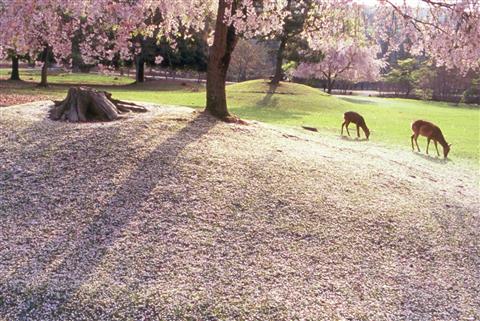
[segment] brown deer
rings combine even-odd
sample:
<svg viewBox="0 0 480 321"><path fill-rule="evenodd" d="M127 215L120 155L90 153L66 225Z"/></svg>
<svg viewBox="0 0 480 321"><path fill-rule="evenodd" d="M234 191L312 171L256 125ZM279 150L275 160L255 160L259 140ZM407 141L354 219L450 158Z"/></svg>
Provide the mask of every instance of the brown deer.
<svg viewBox="0 0 480 321"><path fill-rule="evenodd" d="M443 148L444 158L447 158L448 152L449 154L451 144L447 143L439 127L434 124L430 122L421 120L418 120L413 122L411 126L413 133L411 137L412 150L414 150L414 140L415 142L419 153L420 151L417 140L419 135L427 137L427 143L426 154L428 154L428 150L430 142L432 139L434 142L438 157L440 154L438 150L437 142L441 144Z"/></svg>
<svg viewBox="0 0 480 321"><path fill-rule="evenodd" d="M350 135L348 127L350 123L352 123L356 124L357 131L357 135L358 139L360 136L359 127L360 129L361 127L365 134L367 141L369 138L370 132L367 126L363 117L359 114L355 112L351 111L344 113L344 122L342 123L341 134L342 136L343 134L343 129L345 125L345 127L349 137Z"/></svg>

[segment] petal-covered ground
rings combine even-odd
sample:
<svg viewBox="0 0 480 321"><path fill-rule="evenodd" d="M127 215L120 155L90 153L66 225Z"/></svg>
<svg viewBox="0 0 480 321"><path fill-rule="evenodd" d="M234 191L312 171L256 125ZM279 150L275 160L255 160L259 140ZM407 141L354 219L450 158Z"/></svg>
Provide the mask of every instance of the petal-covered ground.
<svg viewBox="0 0 480 321"><path fill-rule="evenodd" d="M0 107L2 107L16 104L23 103L35 102L35 101L47 99L47 96L35 95L11 94L4 94L3 92L1 96L0 94Z"/></svg>
<svg viewBox="0 0 480 321"><path fill-rule="evenodd" d="M404 150L393 149L370 142L324 137L319 134L255 123L248 125L225 124L187 108L150 106L150 112L109 123L71 124L46 120L50 102L0 108L0 320L476 320L480 319L480 195L478 170L457 161L447 161L410 152L408 136Z"/></svg>

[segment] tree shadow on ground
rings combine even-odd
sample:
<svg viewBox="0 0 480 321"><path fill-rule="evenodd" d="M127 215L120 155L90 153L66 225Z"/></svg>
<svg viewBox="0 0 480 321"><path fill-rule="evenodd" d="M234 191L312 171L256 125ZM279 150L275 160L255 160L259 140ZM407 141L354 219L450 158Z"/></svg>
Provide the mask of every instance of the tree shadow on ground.
<svg viewBox="0 0 480 321"><path fill-rule="evenodd" d="M369 100L346 97L342 97L338 96L336 97L344 101L355 104L359 104L374 105L378 104L377 102Z"/></svg>
<svg viewBox="0 0 480 321"><path fill-rule="evenodd" d="M271 106L264 106L264 108L259 109L258 107L250 106L242 106L239 108L231 108L232 111L243 118L248 119L253 119L258 121L271 122L277 122L282 123L285 121L290 121L296 119L301 119L309 114L307 113L293 110L277 109Z"/></svg>
<svg viewBox="0 0 480 321"><path fill-rule="evenodd" d="M279 86L279 84L274 84L270 83L268 84L269 88L262 100L258 101L256 105L260 107L262 107L269 106L272 102L272 98L274 95L276 91ZM273 100L274 106L278 105L276 100Z"/></svg>
<svg viewBox="0 0 480 321"><path fill-rule="evenodd" d="M32 314L40 316L50 316L66 304L82 285L91 276L121 232L137 214L153 189L160 184L166 178L179 175L175 167L176 158L188 145L198 140L214 127L217 121L206 113L202 113L177 132L168 137L145 158L139 162L135 168L126 179L94 217L84 230L77 235L70 245L58 255L65 254L60 264L51 271L40 271L43 275L43 282L28 290L27 296L16 308L16 320L29 319ZM11 279L4 283L11 283L13 287L17 280ZM164 195L168 201L170 195ZM59 294L59 283L62 289Z"/></svg>
<svg viewBox="0 0 480 321"><path fill-rule="evenodd" d="M62 233L44 242L31 244L35 251L35 256L29 256L29 260L22 266L16 269L16 273L10 276L11 281L17 278L27 279L26 284L37 275L28 275L33 266L41 270L47 267L56 256L51 253L57 251L61 252L66 245L73 240L69 238L71 230L63 225L64 220L60 218L65 216L62 200L57 199L60 193L63 199L68 199L68 195L75 193L75 186L82 185L87 187L93 192L98 186L98 181L110 181L118 170L128 162L120 159L110 163L108 173L95 171L95 166L88 166L94 156L101 159L111 153L111 145L120 146L127 153L135 148L130 140L119 144L122 139L120 129L127 136L140 135L145 129L126 129L121 125L124 120L104 123L101 128L96 127L92 128L86 123L70 124L66 122L43 119L18 128L14 135L12 144L19 145L15 156L8 156L3 169L0 173L0 190L4 191L5 198L0 197L0 209L0 213L5 209L5 218L13 218L19 222L24 220L22 228L28 228L32 221L48 221L62 224ZM40 208L35 195L42 195L42 204L56 203L55 208L46 212ZM51 139L60 132L65 139ZM28 194L24 193L15 186L21 186ZM84 212L91 210L84 204ZM82 195L84 201L88 200L88 196ZM0 273L4 272L0 265ZM94 135L100 133L99 137ZM75 162L68 161L75 159ZM65 220L75 218L70 217Z"/></svg>

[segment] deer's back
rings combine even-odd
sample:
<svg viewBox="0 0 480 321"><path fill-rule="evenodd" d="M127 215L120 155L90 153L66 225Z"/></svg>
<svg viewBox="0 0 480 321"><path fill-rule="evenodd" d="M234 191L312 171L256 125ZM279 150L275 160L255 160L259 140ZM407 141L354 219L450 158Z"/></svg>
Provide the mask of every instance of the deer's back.
<svg viewBox="0 0 480 321"><path fill-rule="evenodd" d="M419 134L426 137L432 137L442 135L441 132L440 128L434 124L430 122L422 120L418 120L414 122L413 122L411 126L413 132L417 134Z"/></svg>
<svg viewBox="0 0 480 321"><path fill-rule="evenodd" d="M344 118L345 120L353 123L359 125L365 125L365 121L363 117L359 114L355 112L351 111L344 113Z"/></svg>

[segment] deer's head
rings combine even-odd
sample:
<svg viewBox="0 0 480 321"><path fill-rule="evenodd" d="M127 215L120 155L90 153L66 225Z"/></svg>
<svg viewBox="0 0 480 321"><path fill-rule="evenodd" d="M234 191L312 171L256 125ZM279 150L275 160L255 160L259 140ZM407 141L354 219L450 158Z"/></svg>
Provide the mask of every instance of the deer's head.
<svg viewBox="0 0 480 321"><path fill-rule="evenodd" d="M367 141L368 140L370 135L370 132L367 126L366 126L363 128L366 136Z"/></svg>
<svg viewBox="0 0 480 321"><path fill-rule="evenodd" d="M444 152L444 158L447 158L448 154L449 153L451 144L447 144L444 148L443 150Z"/></svg>

